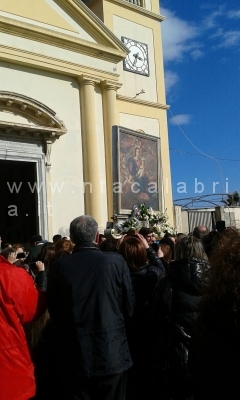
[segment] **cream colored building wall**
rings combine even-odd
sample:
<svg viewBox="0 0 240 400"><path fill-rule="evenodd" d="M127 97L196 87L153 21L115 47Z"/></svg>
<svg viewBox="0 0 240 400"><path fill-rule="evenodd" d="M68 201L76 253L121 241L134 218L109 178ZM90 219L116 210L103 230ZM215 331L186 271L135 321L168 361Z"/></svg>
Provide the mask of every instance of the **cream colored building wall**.
<svg viewBox="0 0 240 400"><path fill-rule="evenodd" d="M58 233L61 228L64 232L68 229L70 221L75 217L84 213L84 198L81 186L83 180L82 159L81 132L79 105L79 91L77 82L65 76L51 74L38 70L34 71L26 68L10 64L0 62L1 90L14 92L28 96L44 104L54 110L60 119L64 121L68 132L59 139L52 145L50 179L52 184L51 195L51 203L53 212L52 219L52 233ZM58 184L60 194L56 186L54 189L55 184ZM52 214L50 208L48 213Z"/></svg>
<svg viewBox="0 0 240 400"><path fill-rule="evenodd" d="M90 41L91 42L96 43L96 41L85 31L79 27L76 23L71 21L71 25L66 23L66 26L65 24L61 24L57 26L50 24L45 23L40 20L40 21L33 20L22 16L21 15L13 14L9 12L1 11L1 8L0 10L0 17L6 17L12 20L13 21L19 21L24 22L30 24L34 27L39 27L49 29L51 29L51 31L62 33L66 33L70 36L81 39Z"/></svg>
<svg viewBox="0 0 240 400"><path fill-rule="evenodd" d="M159 137L159 120L157 119L132 115L130 114L120 113L120 126L127 127L130 129L135 130L141 130L145 132L147 134L154 136Z"/></svg>
<svg viewBox="0 0 240 400"><path fill-rule="evenodd" d="M118 71L123 87L117 92L132 99L143 88L146 93L140 98L144 101L165 104L165 96L159 21L149 18L133 10L127 9L119 4L105 1L103 7L103 16L105 25L120 39L122 35L135 38L149 45L150 72L150 78L130 73L123 72L123 62L117 62L125 51L112 49L111 45L106 45L114 54L109 62L109 56L101 55L102 49L100 44L99 56L81 54L77 50L71 51L63 47L33 40L29 36L25 37L10 34L5 32L0 34L0 39L2 47L1 59L6 59L8 63L0 62L1 72L1 89L16 92L33 98L53 109L64 122L68 132L53 144L51 157L52 167L48 180L58 183L58 189L49 194L54 212L50 220L50 231L52 235L60 231L66 234L71 219L84 212L83 170L79 84L76 78L84 74L110 82L118 82ZM171 188L166 115L166 110L122 101L116 101L117 112L114 118L108 115L109 125L107 120L105 111L105 140L110 137L106 133L106 126L111 134L111 127L118 119L118 114L124 125L131 129L142 124L147 127L147 120L153 132L149 134L161 137L161 155L163 170L164 207L168 208L168 214L172 220L170 209L172 208L171 195L164 185L165 180ZM95 47L95 39L87 33L68 15L53 0L32 0L37 9L40 1L42 8L46 6L57 12L56 17L36 18L28 14L28 0L22 0L21 4L16 0L12 1L18 5L12 8L12 18L31 23L32 27L37 26L43 29L48 28L51 24L51 29L59 34L64 32L71 36L90 41ZM98 155L93 167L97 168L100 179L105 178L106 174L104 144L102 97L100 86L95 86L93 108L95 112L96 132ZM101 208L101 220L98 221L100 228L104 228L107 220L107 207L106 194L102 192L96 206ZM0 0L0 17L6 16L9 11L4 0ZM112 112L115 113L115 101L112 95L108 99ZM101 33L94 28L91 32L101 41ZM157 9L156 1L151 0L151 7L154 13ZM15 65L13 59L16 63L31 65L35 69ZM150 0L146 0L146 8L150 9Z"/></svg>
<svg viewBox="0 0 240 400"><path fill-rule="evenodd" d="M111 62L99 59L76 52L71 51L47 44L38 42L32 40L19 37L4 33L0 33L1 45L8 46L11 48L15 48L24 51L34 52L36 54L40 54L43 56L56 59L63 60L69 63L73 63L92 68L104 71L112 72L116 65ZM46 64L48 61L46 58Z"/></svg>
<svg viewBox="0 0 240 400"><path fill-rule="evenodd" d="M14 0L8 1L4 0L0 0L0 10L2 15L4 13L13 17L16 16L26 20L27 19L34 22L35 21L41 22L42 24L61 27L63 29L74 30L71 25L67 23L65 18L63 18L55 13L53 9L54 3L52 0L31 0L31 4L29 4L29 0Z"/></svg>
<svg viewBox="0 0 240 400"><path fill-rule="evenodd" d="M151 10L153 13L160 14L160 4L161 0L160 1L158 0L151 0Z"/></svg>
<svg viewBox="0 0 240 400"><path fill-rule="evenodd" d="M141 39L145 31L147 32L151 31L153 40L154 52L152 55L154 62L154 69L151 70L151 64L150 67L150 76L155 72L156 76L156 83L154 89L154 97L156 92L157 94L156 102L163 104L167 103L166 101L164 75L163 60L162 47L161 28L160 21L155 19L154 18L138 12L130 7L120 5L120 4L105 0L103 5L104 7L104 22L109 29L116 34L117 37L123 36L127 36L121 26L117 25L118 32L115 31L115 24L116 18L126 21L124 27L128 22L129 26L134 27L134 24L138 25L138 34L141 26ZM152 11L159 15L159 6L157 0L151 0L152 7ZM134 38L147 44L145 37L141 41L135 32ZM149 92L140 97L144 100L148 99L144 96L149 96ZM122 63L119 63L118 68L122 67ZM125 28L127 29L131 29L131 32L134 32L132 28ZM135 74L129 73L131 75Z"/></svg>
<svg viewBox="0 0 240 400"><path fill-rule="evenodd" d="M123 62L119 63L117 72L118 72L120 76L120 80L123 84L122 88L119 89L118 93L125 96L133 97L143 89L146 92L140 97L146 100L153 102L157 102L156 81L155 63L153 38L153 34L152 29L144 27L139 23L133 22L120 17L113 15L114 27L114 32L117 37L121 40L121 35L131 39L135 39L143 43L147 44L148 48L149 65L150 75L149 77L123 70Z"/></svg>
<svg viewBox="0 0 240 400"><path fill-rule="evenodd" d="M150 72L150 77L146 77L136 74L124 71L122 61L118 65L118 70L123 86L118 91L118 95L129 98L126 102L123 98L118 100L118 110L120 117L120 125L134 129L142 129L148 133L160 137L161 141L162 181L163 187L163 206L167 211L173 224L174 219L173 215L172 196L168 135L166 109L160 107L166 105L166 101L164 77L162 48L161 29L160 22L153 16L144 14L144 8L142 14L126 4L124 6L107 0L103 3L104 9L104 15L103 19L108 28L112 30L120 40L122 35L123 36L135 39L144 43L148 44L149 50ZM157 0L151 0L151 11L150 8L150 1L145 3L146 9L159 15L159 5ZM146 92L135 97L142 89ZM138 100L141 104L137 104L134 98ZM142 123L146 128L141 128ZM154 103L158 103L155 108ZM154 133L149 131L154 129ZM148 101L153 104L147 104Z"/></svg>

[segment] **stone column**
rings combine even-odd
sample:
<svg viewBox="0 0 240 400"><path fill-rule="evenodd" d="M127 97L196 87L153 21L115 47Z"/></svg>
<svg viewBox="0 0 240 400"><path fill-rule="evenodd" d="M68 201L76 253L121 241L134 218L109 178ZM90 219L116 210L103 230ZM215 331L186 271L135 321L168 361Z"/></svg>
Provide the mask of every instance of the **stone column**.
<svg viewBox="0 0 240 400"><path fill-rule="evenodd" d="M103 107L104 137L105 135L105 154L106 176L107 197L108 207L108 219L110 222L113 215L113 182L112 173L113 169L112 156L112 127L119 124L119 120L118 115L116 99L116 92L122 85L116 82L104 81L101 84L102 91Z"/></svg>
<svg viewBox="0 0 240 400"><path fill-rule="evenodd" d="M96 128L95 107L95 93L94 88L96 83L97 84L101 82L90 77L82 76L78 78L80 86L80 96L81 118L82 137L83 157L83 168L84 184L83 188L85 191L85 213L93 217L101 227L103 223L101 216L101 195L100 197L101 190L99 172L99 158L97 134Z"/></svg>

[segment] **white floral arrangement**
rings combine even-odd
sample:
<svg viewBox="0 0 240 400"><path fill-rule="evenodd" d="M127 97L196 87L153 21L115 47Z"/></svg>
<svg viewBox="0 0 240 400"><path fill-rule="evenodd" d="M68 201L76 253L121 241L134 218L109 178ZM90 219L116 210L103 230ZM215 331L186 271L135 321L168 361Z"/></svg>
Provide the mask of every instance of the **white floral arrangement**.
<svg viewBox="0 0 240 400"><path fill-rule="evenodd" d="M144 203L139 206L134 205L131 215L128 219L123 222L116 225L120 232L123 233L127 232L130 228L134 229L139 230L144 226L152 229L156 237L160 237L167 233L175 235L176 233L175 229L170 225L168 216L166 210L164 212L154 211L151 206L149 209Z"/></svg>

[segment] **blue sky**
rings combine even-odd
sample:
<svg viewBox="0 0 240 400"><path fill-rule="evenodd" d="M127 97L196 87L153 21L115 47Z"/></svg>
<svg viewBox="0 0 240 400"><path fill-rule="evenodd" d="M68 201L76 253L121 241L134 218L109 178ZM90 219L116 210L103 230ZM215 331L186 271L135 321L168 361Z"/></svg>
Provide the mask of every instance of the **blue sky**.
<svg viewBox="0 0 240 400"><path fill-rule="evenodd" d="M216 194L240 190L240 31L240 0L229 0L225 2L196 2L188 0L160 0L161 14L167 18L161 25L162 29L167 103L170 107L168 114L168 124L172 180L173 200L177 199L212 194L215 190ZM193 203L194 207L202 206L206 203ZM214 196L215 201L220 200L221 196ZM195 184L200 181L204 186ZM219 182L214 188L214 182Z"/></svg>

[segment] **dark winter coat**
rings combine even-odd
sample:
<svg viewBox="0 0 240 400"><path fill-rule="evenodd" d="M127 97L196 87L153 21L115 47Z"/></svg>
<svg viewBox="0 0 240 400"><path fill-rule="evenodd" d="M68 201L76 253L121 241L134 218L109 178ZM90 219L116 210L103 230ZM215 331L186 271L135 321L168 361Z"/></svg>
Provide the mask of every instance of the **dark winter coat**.
<svg viewBox="0 0 240 400"><path fill-rule="evenodd" d="M164 261L163 258L159 258L155 250L150 246L147 250L147 255L149 262L149 264L153 266L158 267L158 274L161 279L166 273L166 269L167 265Z"/></svg>
<svg viewBox="0 0 240 400"><path fill-rule="evenodd" d="M147 342L151 330L150 323L151 323L149 309L149 304L152 300L153 292L158 281L165 276L166 272L165 268L154 250L150 246L147 250L147 255L150 262L135 271L131 270L131 276L133 284L136 301L133 317L127 320L127 328L128 336L132 350L132 353L140 353L139 349L140 345L143 341Z"/></svg>
<svg viewBox="0 0 240 400"><path fill-rule="evenodd" d="M83 243L82 247L76 248L70 256L58 260L51 265L49 274L48 295L49 312L52 320L59 330L63 340L65 351L65 359L73 373L88 376L106 376L120 373L128 369L132 364L126 337L124 317L131 316L134 308L134 296L130 274L124 259L119 254L101 252L94 243Z"/></svg>
<svg viewBox="0 0 240 400"><path fill-rule="evenodd" d="M160 281L156 288L154 295L154 305L153 314L157 329L158 339L158 347L157 352L159 363L165 364L169 380L171 384L176 386L177 382L181 382L182 389L178 388L179 391L191 392L190 376L187 369L188 353L192 333L193 325L198 315L199 309L199 303L201 299L202 275L208 266L208 262L204 260L193 258L189 258L171 262L167 276Z"/></svg>
<svg viewBox="0 0 240 400"><path fill-rule="evenodd" d="M139 338L144 336L144 332L149 330L149 320L150 316L149 314L148 303L151 299L153 294L154 289L159 279L160 279L164 276L163 272L159 268L149 264L147 264L135 271L131 271L131 276L133 284L136 301L136 303L133 315L131 319L129 319L127 324L129 335L133 336L135 343L140 340Z"/></svg>
<svg viewBox="0 0 240 400"><path fill-rule="evenodd" d="M198 396L197 399L206 400L230 399L235 400L239 399L240 387L239 375L240 363L240 328L237 324L236 314L228 309L225 302L221 302L217 298L215 304L209 305L209 309L201 313L197 319L194 328L189 353L189 360L188 367L195 384L195 391Z"/></svg>
<svg viewBox="0 0 240 400"><path fill-rule="evenodd" d="M146 250L149 262L137 270L131 270L131 276L135 294L136 302L134 312L132 318L127 320L127 330L131 348L133 353L135 353L139 355L142 342L147 342L152 329L149 309L155 287L158 281L166 275L166 271L162 262L151 246Z"/></svg>
<svg viewBox="0 0 240 400"><path fill-rule="evenodd" d="M147 264L135 271L131 271L131 275L136 299L136 306L132 318L128 319L126 325L127 333L127 337L129 344L130 351L133 361L133 366L129 372L128 377L127 393L126 400L131 400L152 399L151 391L154 389L151 380L151 348L153 333L153 328L151 324L149 309L149 301L151 301L154 289L159 279L161 279L165 274L165 270L162 266L162 264L157 262L158 266Z"/></svg>

